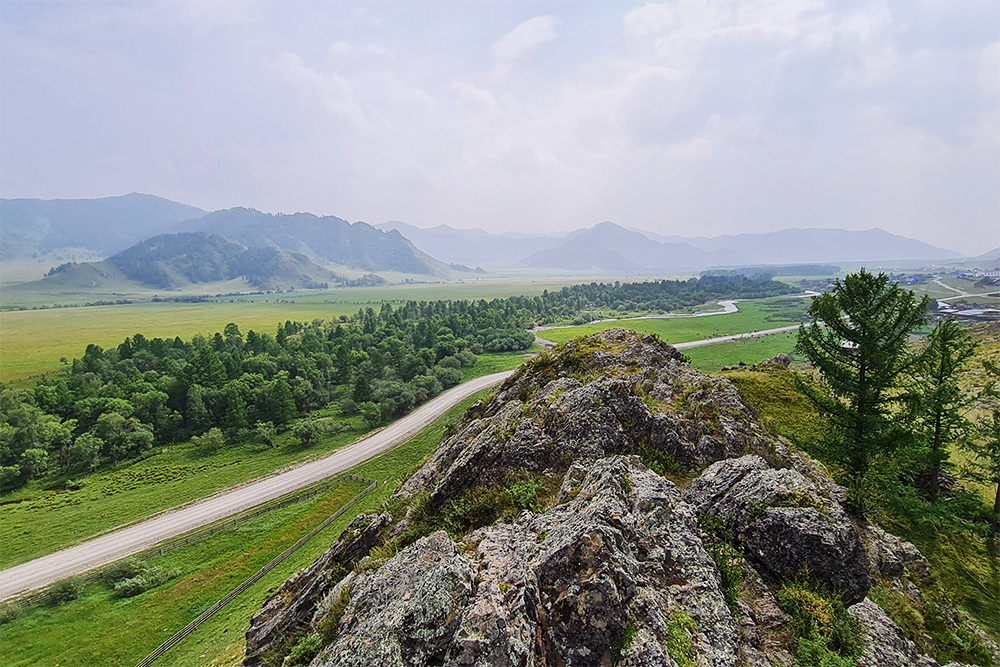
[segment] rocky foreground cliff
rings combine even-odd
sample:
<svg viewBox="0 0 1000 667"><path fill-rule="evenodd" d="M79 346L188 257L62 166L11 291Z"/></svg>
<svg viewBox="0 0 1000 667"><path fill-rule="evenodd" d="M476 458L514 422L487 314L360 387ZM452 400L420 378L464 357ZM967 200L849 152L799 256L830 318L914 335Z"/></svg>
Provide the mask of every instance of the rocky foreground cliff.
<svg viewBox="0 0 1000 667"><path fill-rule="evenodd" d="M567 345L527 363L488 399L473 405L427 462L402 485L382 514L359 516L322 558L277 589L254 619L247 635L245 667L309 665L632 665L674 667L935 665L867 595L875 581L914 600L921 595L919 583L931 576L927 562L915 547L851 516L842 505L845 493L818 464L767 433L730 383L692 371L674 348L652 337L614 329ZM996 647L985 633L967 626L989 659L996 662ZM955 627L969 622L953 609Z"/></svg>

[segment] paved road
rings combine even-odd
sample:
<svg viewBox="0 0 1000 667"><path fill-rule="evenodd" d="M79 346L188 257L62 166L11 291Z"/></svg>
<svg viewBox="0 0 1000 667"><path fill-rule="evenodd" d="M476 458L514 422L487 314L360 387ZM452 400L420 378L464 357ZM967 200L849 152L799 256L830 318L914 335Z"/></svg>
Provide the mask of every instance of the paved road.
<svg viewBox="0 0 1000 667"><path fill-rule="evenodd" d="M203 500L162 514L143 522L0 572L0 600L43 587L66 577L82 573L147 549L162 541L240 512L346 470L406 440L459 402L479 391L500 382L510 375L512 370L470 380L444 393L382 430L326 457L232 490L219 493Z"/></svg>
<svg viewBox="0 0 1000 667"><path fill-rule="evenodd" d="M730 342L742 339L757 338L768 335L790 332L798 330L800 325L793 325L784 327L719 337L702 340L671 344L678 349L684 349L719 343Z"/></svg>

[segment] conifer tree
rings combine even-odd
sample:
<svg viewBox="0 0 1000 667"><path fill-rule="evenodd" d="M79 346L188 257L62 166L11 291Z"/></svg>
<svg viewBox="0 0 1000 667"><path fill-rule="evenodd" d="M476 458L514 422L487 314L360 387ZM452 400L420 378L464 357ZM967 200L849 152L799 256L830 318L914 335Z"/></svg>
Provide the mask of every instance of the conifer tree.
<svg viewBox="0 0 1000 667"><path fill-rule="evenodd" d="M963 412L976 397L963 393L958 383L958 372L975 353L976 344L961 325L952 319L938 323L928 337L928 344L917 356L909 374L910 378L904 398L906 409L902 412L907 426L915 437L920 459L919 463L927 480L927 494L930 502L938 502L941 472L950 459L949 445L959 443L969 435L971 424Z"/></svg>
<svg viewBox="0 0 1000 667"><path fill-rule="evenodd" d="M988 361L984 365L984 369L991 380L990 384L984 389L980 396L991 408L987 415L978 420L975 438L966 440L963 448L972 456L972 460L961 471L966 478L992 488L995 493L991 523L992 535L995 539L1000 531L1000 406L998 386L1000 379L1000 367Z"/></svg>
<svg viewBox="0 0 1000 667"><path fill-rule="evenodd" d="M927 297L917 300L914 294L890 283L885 273L875 275L863 269L836 282L833 290L814 298L810 307L811 326L800 326L796 350L806 356L823 376L825 392L798 380L799 387L829 419L832 427L827 449L829 455L844 467L855 483L865 475L874 456L892 448L890 405L901 374L912 361L907 346L908 334L924 322L928 303Z"/></svg>

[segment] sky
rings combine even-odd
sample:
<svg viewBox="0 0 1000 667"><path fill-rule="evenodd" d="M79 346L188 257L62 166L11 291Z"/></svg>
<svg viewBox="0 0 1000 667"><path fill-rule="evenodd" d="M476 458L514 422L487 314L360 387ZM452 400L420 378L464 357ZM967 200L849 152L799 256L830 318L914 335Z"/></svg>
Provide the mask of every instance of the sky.
<svg viewBox="0 0 1000 667"><path fill-rule="evenodd" d="M0 196L85 199L143 191L211 210L243 205L271 212L305 211L376 223L395 219L426 228L440 224L493 231L556 232L591 226L605 220L666 234L705 236L803 227L880 228L972 255L1000 246L1000 4L994 0L919 2L789 0L629 2L164 2L160 3L34 2L4 0L0 2Z"/></svg>

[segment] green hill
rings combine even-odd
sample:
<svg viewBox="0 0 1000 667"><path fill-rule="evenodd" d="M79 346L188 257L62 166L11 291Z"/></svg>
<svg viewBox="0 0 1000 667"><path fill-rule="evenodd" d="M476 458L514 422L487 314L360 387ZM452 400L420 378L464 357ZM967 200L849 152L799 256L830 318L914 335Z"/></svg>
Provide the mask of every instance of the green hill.
<svg viewBox="0 0 1000 667"><path fill-rule="evenodd" d="M418 250L397 231L382 231L362 222L351 223L333 216L319 217L308 213L282 214L274 215L247 208L235 208L215 212L187 222L181 226L186 230L218 235L249 247L274 247L306 255L318 262L336 264L367 271L390 271L426 275L447 275L447 266Z"/></svg>
<svg viewBox="0 0 1000 667"><path fill-rule="evenodd" d="M248 248L219 236L195 232L159 235L137 244L101 262L60 265L41 280L18 286L19 289L35 291L65 291L69 289L113 289L121 291L137 288L176 290L192 284L211 283L243 279L253 287L268 290L323 287L338 280L337 276L303 255L274 248Z"/></svg>

